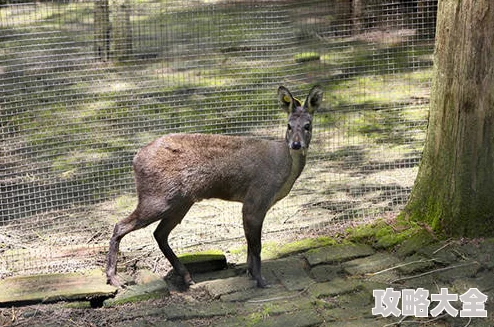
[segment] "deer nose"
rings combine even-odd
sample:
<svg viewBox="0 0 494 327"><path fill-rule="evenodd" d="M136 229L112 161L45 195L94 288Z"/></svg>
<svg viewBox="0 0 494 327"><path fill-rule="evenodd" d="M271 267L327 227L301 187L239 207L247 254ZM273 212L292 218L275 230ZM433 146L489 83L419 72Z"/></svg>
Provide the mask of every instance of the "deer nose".
<svg viewBox="0 0 494 327"><path fill-rule="evenodd" d="M301 146L301 142L297 141L293 141L295 142L292 142L291 147L293 150L297 150L301 149L302 145Z"/></svg>

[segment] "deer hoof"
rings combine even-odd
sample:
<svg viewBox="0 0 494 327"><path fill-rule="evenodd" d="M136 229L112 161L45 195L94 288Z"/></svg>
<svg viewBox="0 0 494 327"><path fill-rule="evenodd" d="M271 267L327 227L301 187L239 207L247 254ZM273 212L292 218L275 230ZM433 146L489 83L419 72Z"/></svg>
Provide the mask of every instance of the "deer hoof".
<svg viewBox="0 0 494 327"><path fill-rule="evenodd" d="M267 283L265 279L261 277L260 279L257 279L257 287L260 288L270 288L271 286Z"/></svg>
<svg viewBox="0 0 494 327"><path fill-rule="evenodd" d="M190 286L195 284L195 283L191 277L190 274L186 274L188 275L184 276L184 281L185 285Z"/></svg>
<svg viewBox="0 0 494 327"><path fill-rule="evenodd" d="M119 288L123 288L123 284L120 280L116 275L112 275L107 277L107 284L112 285Z"/></svg>

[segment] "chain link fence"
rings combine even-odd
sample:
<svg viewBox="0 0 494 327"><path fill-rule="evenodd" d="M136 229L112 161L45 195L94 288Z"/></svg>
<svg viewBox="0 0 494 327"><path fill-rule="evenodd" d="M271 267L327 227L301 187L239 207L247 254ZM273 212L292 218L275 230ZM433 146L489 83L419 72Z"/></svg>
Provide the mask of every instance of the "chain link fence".
<svg viewBox="0 0 494 327"><path fill-rule="evenodd" d="M279 85L288 86L296 96L304 97L311 85L320 84L326 93L323 106L316 116L309 163L290 195L269 212L264 227L265 238L281 242L289 235L317 233L337 222L358 222L396 214L405 204L417 172L427 121L436 6L436 1L424 0L240 1L117 0L67 1L2 1L0 7L0 277L22 274L71 271L102 265L113 225L132 211L136 203L131 161L137 150L158 136L178 132L221 133L276 139L283 138L286 118L277 105L276 90ZM241 246L243 235L239 204L211 200L198 203L171 236L170 244L181 253L190 247L214 245L230 240ZM126 236L120 250L141 258L151 258L155 265L164 261L152 238L152 226Z"/></svg>

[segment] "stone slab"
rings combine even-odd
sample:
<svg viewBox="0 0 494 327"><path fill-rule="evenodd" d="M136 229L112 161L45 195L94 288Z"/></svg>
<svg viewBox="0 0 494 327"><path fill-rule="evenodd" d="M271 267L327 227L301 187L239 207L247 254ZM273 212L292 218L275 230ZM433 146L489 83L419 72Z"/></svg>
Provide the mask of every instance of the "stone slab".
<svg viewBox="0 0 494 327"><path fill-rule="evenodd" d="M337 245L324 247L317 249L311 250L305 253L305 257L311 266L313 266L324 263L332 263L345 261L367 256L374 254L375 250L371 247L367 245L363 244L346 244L342 245Z"/></svg>
<svg viewBox="0 0 494 327"><path fill-rule="evenodd" d="M240 276L238 277L234 277L223 279L214 280L197 283L191 286L191 289L198 288L202 288L206 290L213 298L219 298L223 295L246 290L251 289L256 287L256 281L251 279L246 276Z"/></svg>
<svg viewBox="0 0 494 327"><path fill-rule="evenodd" d="M340 278L336 278L331 281L323 283L317 283L310 286L308 291L313 297L320 298L330 296L334 296L356 291L362 287L361 282L357 280Z"/></svg>
<svg viewBox="0 0 494 327"><path fill-rule="evenodd" d="M310 274L313 279L317 282L324 282L332 280L337 277L343 273L343 268L339 265L333 264L335 265L318 265L311 269Z"/></svg>
<svg viewBox="0 0 494 327"><path fill-rule="evenodd" d="M104 305L107 306L118 305L126 303L131 303L144 300L161 298L169 296L170 292L167 283L163 280L159 279L155 279L142 284L134 285L130 286L123 291L119 291L115 298L109 299L104 302Z"/></svg>
<svg viewBox="0 0 494 327"><path fill-rule="evenodd" d="M237 305L233 303L217 302L208 302L210 303L190 304L172 304L168 305L162 309L162 313L170 320L176 320L181 319L185 320L194 319L208 318L218 316L223 316L235 314L240 309Z"/></svg>
<svg viewBox="0 0 494 327"><path fill-rule="evenodd" d="M301 327L320 326L324 321L322 317L314 310L300 310L296 311L293 311L289 313L278 315L267 315L264 317L260 315L238 316L226 318L215 323L215 326L236 327L243 327L247 326L256 327Z"/></svg>
<svg viewBox="0 0 494 327"><path fill-rule="evenodd" d="M101 270L93 270L85 273L49 274L13 277L0 280L0 307L7 307L15 305L23 305L39 303L45 303L61 301L99 301L104 298L113 297L118 288L106 284L106 278Z"/></svg>
<svg viewBox="0 0 494 327"><path fill-rule="evenodd" d="M396 269L403 274L411 274L420 272L428 270L434 268L434 261L421 255L415 254L405 258L402 265Z"/></svg>
<svg viewBox="0 0 494 327"><path fill-rule="evenodd" d="M273 315L268 317L261 322L254 326L271 327L284 327L288 326L295 327L303 327L318 326L323 322L323 318L317 314L316 310L303 310L299 311L292 312L278 316Z"/></svg>
<svg viewBox="0 0 494 327"><path fill-rule="evenodd" d="M190 273L201 273L225 269L227 268L227 261L225 256L222 252L216 251L205 251L203 252L182 254L178 256L182 264L187 268Z"/></svg>
<svg viewBox="0 0 494 327"><path fill-rule="evenodd" d="M345 271L351 275L362 275L375 273L398 265L401 261L396 257L386 253L378 253L364 258L355 259L344 263L343 262L342 266Z"/></svg>
<svg viewBox="0 0 494 327"><path fill-rule="evenodd" d="M308 268L306 262L302 258L296 257L290 257L288 258L265 262L263 265L263 270L270 270L282 284L287 290L292 291L301 290L306 288L314 281L310 278L306 269Z"/></svg>

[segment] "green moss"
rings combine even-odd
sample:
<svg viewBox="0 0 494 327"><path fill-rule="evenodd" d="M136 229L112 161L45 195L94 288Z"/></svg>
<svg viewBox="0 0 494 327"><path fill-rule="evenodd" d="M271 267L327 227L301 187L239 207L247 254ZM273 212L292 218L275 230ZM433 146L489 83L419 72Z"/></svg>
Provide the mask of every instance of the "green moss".
<svg viewBox="0 0 494 327"><path fill-rule="evenodd" d="M223 252L220 250L206 250L208 251L203 251L191 253L186 253L178 255L179 260L185 265L188 264L199 262L210 261L221 260L225 258Z"/></svg>
<svg viewBox="0 0 494 327"><path fill-rule="evenodd" d="M402 243L413 235L422 230L422 228L414 223L398 219L391 223L380 220L368 225L364 225L353 228L347 230L348 238L350 241L367 243L377 248L381 248L385 249L390 248Z"/></svg>
<svg viewBox="0 0 494 327"><path fill-rule="evenodd" d="M284 244L280 244L277 242L270 242L263 244L262 255L262 259L274 259L278 258L285 257L292 254L305 251L316 248L330 245L334 245L338 243L335 239L328 237L317 237L315 238L309 238L296 241Z"/></svg>
<svg viewBox="0 0 494 327"><path fill-rule="evenodd" d="M302 62L315 61L320 60L320 55L316 52L305 52L297 54L294 57L295 62L299 63Z"/></svg>
<svg viewBox="0 0 494 327"><path fill-rule="evenodd" d="M78 301L74 302L69 302L64 305L64 307L71 309L88 309L92 308L90 301Z"/></svg>

